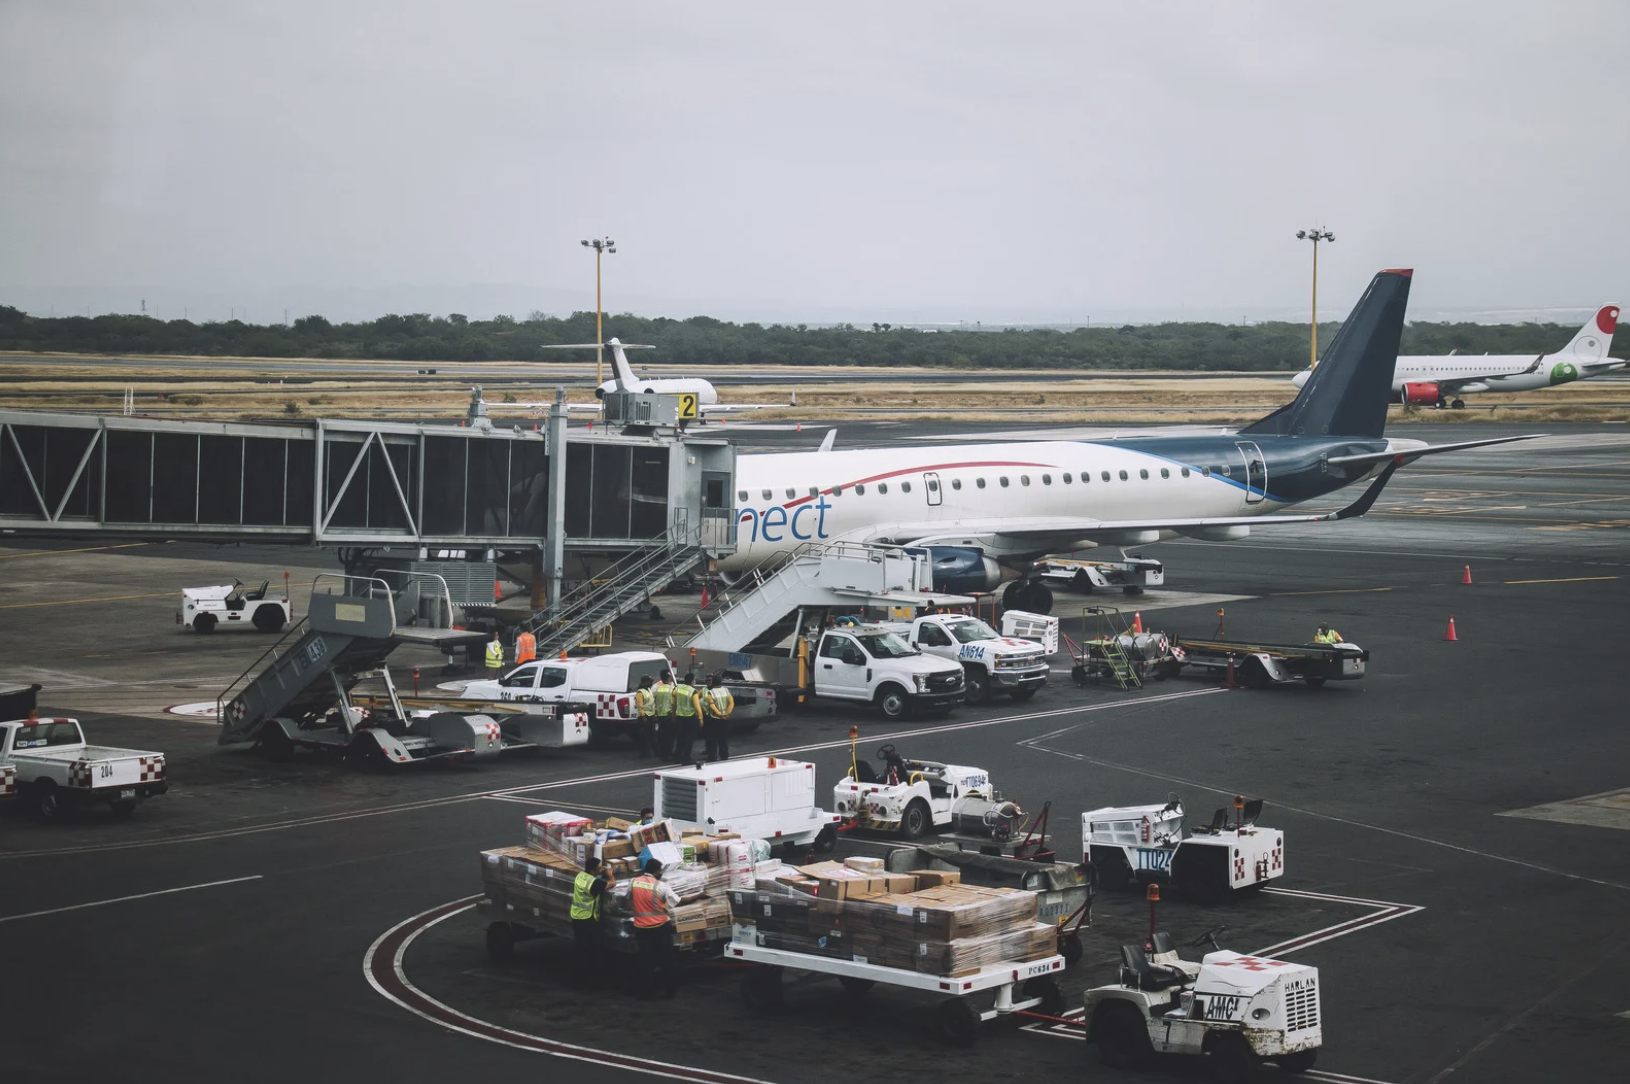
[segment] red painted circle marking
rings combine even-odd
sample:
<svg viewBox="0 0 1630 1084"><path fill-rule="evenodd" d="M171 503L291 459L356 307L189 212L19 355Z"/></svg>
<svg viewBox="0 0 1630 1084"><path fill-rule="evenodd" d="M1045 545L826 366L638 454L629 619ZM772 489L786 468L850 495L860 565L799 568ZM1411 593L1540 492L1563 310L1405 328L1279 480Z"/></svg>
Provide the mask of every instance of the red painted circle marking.
<svg viewBox="0 0 1630 1084"><path fill-rule="evenodd" d="M1602 333L1610 335L1614 333L1619 312L1618 307L1608 306L1599 310L1596 319L1596 324Z"/></svg>

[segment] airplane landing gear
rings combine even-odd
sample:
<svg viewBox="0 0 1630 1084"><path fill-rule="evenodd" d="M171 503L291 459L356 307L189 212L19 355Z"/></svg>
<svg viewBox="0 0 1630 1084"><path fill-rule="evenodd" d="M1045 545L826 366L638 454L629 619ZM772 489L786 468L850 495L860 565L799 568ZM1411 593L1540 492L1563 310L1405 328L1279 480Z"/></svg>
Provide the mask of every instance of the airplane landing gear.
<svg viewBox="0 0 1630 1084"><path fill-rule="evenodd" d="M1453 410L1464 409L1465 405L1464 400L1460 398L1455 398L1450 404Z"/></svg>
<svg viewBox="0 0 1630 1084"><path fill-rule="evenodd" d="M1003 609L1011 609L1044 615L1050 614L1053 604L1053 593L1044 583L1032 580L1014 580L1004 590L1002 596Z"/></svg>

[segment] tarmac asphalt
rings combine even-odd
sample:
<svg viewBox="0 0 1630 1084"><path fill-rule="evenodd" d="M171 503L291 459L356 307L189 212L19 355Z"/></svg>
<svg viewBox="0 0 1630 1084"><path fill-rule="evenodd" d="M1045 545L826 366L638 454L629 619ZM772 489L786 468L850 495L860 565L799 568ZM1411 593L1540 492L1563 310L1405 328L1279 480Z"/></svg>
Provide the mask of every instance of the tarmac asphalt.
<svg viewBox="0 0 1630 1084"><path fill-rule="evenodd" d="M1218 924L1222 945L1320 967L1326 1044L1311 1078L1363 1084L1621 1079L1630 1045L1630 847L1630 768L1619 674L1630 594L1630 433L1624 426L1554 427L1546 439L1426 460L1401 473L1368 518L1267 532L1235 544L1166 543L1146 550L1168 563L1167 589L1136 602L1152 628L1210 636L1221 604L1230 637L1297 642L1324 619L1373 653L1363 682L1231 692L1185 677L1131 693L1073 687L1064 668L1038 697L892 727L866 711L808 707L734 741L736 756L802 751L827 787L847 765L849 724L862 727L862 754L889 740L911 755L979 766L1030 811L1050 800L1059 855L1079 854L1081 810L1183 797L1196 820L1237 793L1266 800L1262 822L1285 831L1287 872L1276 890L1217 906L1162 902L1157 921L1184 942ZM475 766L372 776L318 763L268 764L243 749L217 747L212 721L165 714L164 706L212 698L267 645L253 632L196 637L172 623L181 586L289 575L296 586L334 567L324 553L247 547L18 545L0 551L0 680L41 680L48 708L82 718L95 741L165 751L173 787L121 823L93 811L66 825L40 825L15 806L0 809L0 964L8 978L0 1076L25 1082L127 1077L196 1081L536 1079L538 1073L697 1080L1196 1079L1197 1066L1173 1061L1139 1077L1108 1071L1068 1026L995 1029L969 1052L939 1046L919 998L876 988L862 1003L830 983L797 987L785 1014L767 1021L744 1014L732 971L699 968L670 1003L574 989L565 982L566 945L529 942L504 966L487 961L480 918L461 906L478 894L477 851L518 842L524 813L560 807L602 816L646 803L653 765L623 748L542 754ZM1138 895L1101 895L1083 962L1067 974L1067 996L1113 978L1117 946L1147 932L1148 907ZM839 443L871 446L921 439L1006 439L1012 427L842 424ZM729 427L747 449L815 445L822 432ZM1465 423L1412 426L1402 434L1437 442L1514 431ZM1083 604L1118 600L1060 594L1055 609L1078 629ZM401 681L417 661L427 685L440 657L401 653Z"/></svg>

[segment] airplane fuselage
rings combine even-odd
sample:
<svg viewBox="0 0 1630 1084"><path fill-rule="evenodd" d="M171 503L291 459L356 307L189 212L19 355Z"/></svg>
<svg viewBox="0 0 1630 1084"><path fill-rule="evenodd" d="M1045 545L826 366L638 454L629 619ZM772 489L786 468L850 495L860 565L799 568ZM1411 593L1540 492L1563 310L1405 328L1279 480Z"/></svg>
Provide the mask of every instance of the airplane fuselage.
<svg viewBox="0 0 1630 1084"><path fill-rule="evenodd" d="M1262 515L1332 492L1371 473L1372 466L1328 468L1326 457L1420 447L1417 441L1260 435L1144 438L1109 442L1055 441L743 455L737 458L734 514L738 551L719 565L725 571L745 570L807 543L842 539L907 541L952 536L975 520L987 526L994 517L1034 526L1051 517L1102 522ZM1152 542L1177 532L1148 530L1109 540L1132 544ZM1195 532L1195 537L1229 538L1246 533L1234 528L1234 534ZM995 556L1022 559L1026 554L1010 551ZM1031 550L1032 555L1057 551L1057 546Z"/></svg>
<svg viewBox="0 0 1630 1084"><path fill-rule="evenodd" d="M677 378L643 379L635 378L628 389L638 393L648 393L675 395L680 394L696 394L700 405L712 405L718 403L718 394L715 388L709 381L698 378ZM618 390L616 381L605 381L596 388L596 398Z"/></svg>

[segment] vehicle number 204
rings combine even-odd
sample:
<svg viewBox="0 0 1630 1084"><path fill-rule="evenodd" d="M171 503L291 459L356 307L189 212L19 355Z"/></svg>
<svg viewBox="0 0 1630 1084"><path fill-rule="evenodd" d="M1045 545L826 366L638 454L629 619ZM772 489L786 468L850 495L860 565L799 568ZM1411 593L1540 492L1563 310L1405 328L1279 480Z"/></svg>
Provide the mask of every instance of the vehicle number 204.
<svg viewBox="0 0 1630 1084"><path fill-rule="evenodd" d="M99 777L106 778L113 776L113 766L109 763L104 763L99 765Z"/></svg>

